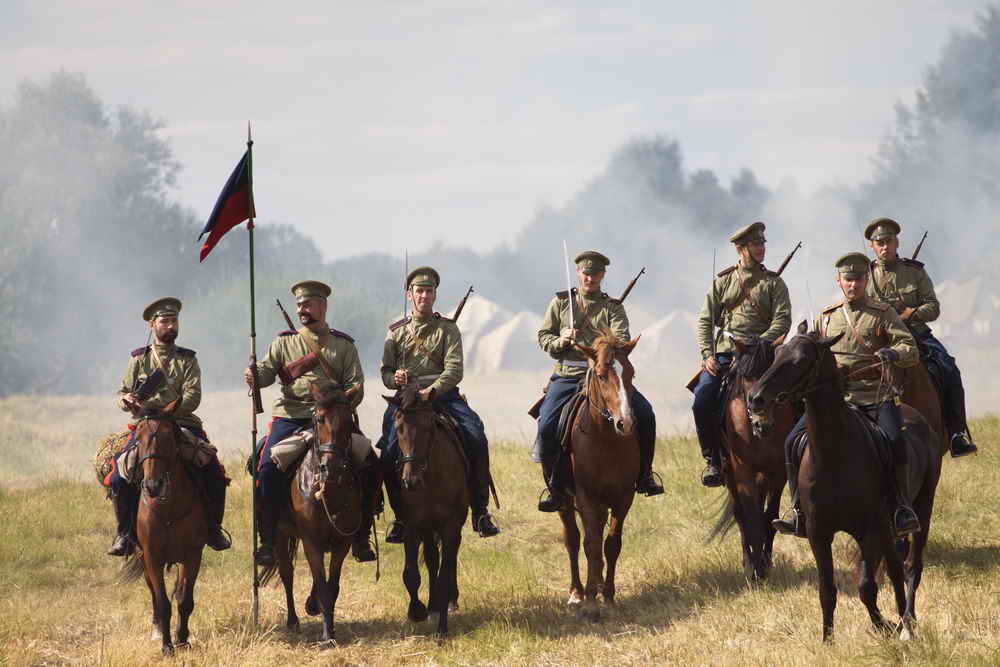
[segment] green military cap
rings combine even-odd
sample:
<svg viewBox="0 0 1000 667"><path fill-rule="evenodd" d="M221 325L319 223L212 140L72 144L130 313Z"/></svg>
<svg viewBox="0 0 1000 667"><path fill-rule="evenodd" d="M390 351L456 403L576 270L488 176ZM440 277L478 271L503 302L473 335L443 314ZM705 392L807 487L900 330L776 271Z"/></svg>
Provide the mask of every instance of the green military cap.
<svg viewBox="0 0 1000 667"><path fill-rule="evenodd" d="M605 271L606 267L610 265L610 261L606 256L599 252L595 251L585 251L577 256L574 261L578 269L589 275Z"/></svg>
<svg viewBox="0 0 1000 667"><path fill-rule="evenodd" d="M868 273L870 260L865 254L858 252L852 252L842 256L836 261L835 266L839 274L848 277L856 278Z"/></svg>
<svg viewBox="0 0 1000 667"><path fill-rule="evenodd" d="M871 240L879 240L889 237L898 235L901 229L900 225L892 219L883 217L871 221L866 228L864 234L866 239Z"/></svg>
<svg viewBox="0 0 1000 667"><path fill-rule="evenodd" d="M412 286L428 286L436 288L440 285L440 276L436 270L427 266L423 266L415 269L409 273L407 277L406 288L408 289Z"/></svg>
<svg viewBox="0 0 1000 667"><path fill-rule="evenodd" d="M729 240L736 245L744 245L752 242L757 243L765 243L766 241L764 234L765 226L763 222L758 221L753 223L738 230L734 234L730 236Z"/></svg>
<svg viewBox="0 0 1000 667"><path fill-rule="evenodd" d="M143 319L148 322L157 317L164 316L176 316L180 312L182 305L180 300L175 297L163 297L149 304L143 311Z"/></svg>
<svg viewBox="0 0 1000 667"><path fill-rule="evenodd" d="M293 285L290 290L296 300L297 304L309 299L316 298L328 298L332 291L328 285L318 281L308 280L302 281Z"/></svg>

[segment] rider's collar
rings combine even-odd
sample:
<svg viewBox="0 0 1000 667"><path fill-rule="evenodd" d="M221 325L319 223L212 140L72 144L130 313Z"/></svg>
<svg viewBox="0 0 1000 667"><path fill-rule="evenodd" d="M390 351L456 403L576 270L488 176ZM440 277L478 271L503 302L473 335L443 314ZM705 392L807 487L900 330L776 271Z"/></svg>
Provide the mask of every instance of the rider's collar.
<svg viewBox="0 0 1000 667"><path fill-rule="evenodd" d="M310 333L318 338L328 335L330 330L329 325L324 321L317 321L305 326L305 329Z"/></svg>
<svg viewBox="0 0 1000 667"><path fill-rule="evenodd" d="M423 323L433 318L433 312L429 313L425 315L420 314L418 311L414 310L412 313L412 320L417 323Z"/></svg>

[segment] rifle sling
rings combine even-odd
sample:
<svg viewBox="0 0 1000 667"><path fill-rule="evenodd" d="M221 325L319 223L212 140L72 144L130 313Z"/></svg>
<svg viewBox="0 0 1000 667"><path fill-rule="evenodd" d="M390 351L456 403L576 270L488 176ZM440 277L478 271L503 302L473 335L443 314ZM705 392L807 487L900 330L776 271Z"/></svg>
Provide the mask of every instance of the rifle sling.
<svg viewBox="0 0 1000 667"><path fill-rule="evenodd" d="M183 398L183 393L172 383L166 366L156 351L155 346L151 345L149 349L150 349L153 358L163 373L165 383L179 398Z"/></svg>
<svg viewBox="0 0 1000 667"><path fill-rule="evenodd" d="M319 345L311 338L309 330L304 327L297 332L302 337L310 349L315 355L320 365L330 382L335 384L339 384L334 377L336 373L322 354Z"/></svg>

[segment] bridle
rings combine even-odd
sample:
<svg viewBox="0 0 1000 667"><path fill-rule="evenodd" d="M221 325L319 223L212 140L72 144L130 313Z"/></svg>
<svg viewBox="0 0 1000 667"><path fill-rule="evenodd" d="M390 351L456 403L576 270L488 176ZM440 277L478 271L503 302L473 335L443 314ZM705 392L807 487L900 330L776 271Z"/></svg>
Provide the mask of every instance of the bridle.
<svg viewBox="0 0 1000 667"><path fill-rule="evenodd" d="M816 356L807 372L794 384L789 388L776 394L774 401L781 404L803 399L809 394L834 383L832 379L821 382L817 381L821 368L821 363L828 349L821 346L811 336L804 334L798 334L792 338L805 338L816 350Z"/></svg>
<svg viewBox="0 0 1000 667"><path fill-rule="evenodd" d="M398 456L396 463L397 474L401 475L403 466L408 463L422 465L416 473L417 476L424 474L429 469L430 458L435 432L437 428L437 421L432 418L431 423L431 428L430 443L427 448L427 453L420 455L414 454ZM420 404L404 408L400 407L398 413L424 411L433 411L433 406L428 403L427 405Z"/></svg>
<svg viewBox="0 0 1000 667"><path fill-rule="evenodd" d="M600 376L596 371L596 365L589 365L587 371L584 382L584 391L590 404L594 406L601 418L614 428L614 417L607 406L607 402L599 386L595 384L595 378L598 383L602 380ZM618 362L622 363L623 371L619 377L619 381L624 387L625 379L624 362ZM609 365L608 363L609 368L613 368L614 362L619 360L614 357ZM600 401L596 400L593 389L596 389L596 396L600 398ZM629 435L632 431L624 434ZM634 420L632 429L634 430Z"/></svg>
<svg viewBox="0 0 1000 667"><path fill-rule="evenodd" d="M136 422L155 422L155 426L150 433L149 443L151 449L160 434L160 429L164 422L169 422L173 428L176 424L175 417L166 413L150 413L139 417ZM172 486L173 478L171 471L167 469L162 476L164 481L162 491L156 496L151 496L148 489L150 483L160 478L143 478L141 485L146 491L145 497L152 497L159 502L165 502L169 499ZM141 469L146 460L161 460L171 463L178 459L179 451L176 442L173 442L173 452L169 455L153 452L148 453L139 457L135 465L136 469Z"/></svg>
<svg viewBox="0 0 1000 667"><path fill-rule="evenodd" d="M311 447L318 466L317 483L318 488L313 497L320 501L330 524L336 532L342 536L347 537L354 535L360 529L363 519L360 512L357 524L351 531L344 531L339 528L336 521L342 508L338 507L331 513L327 503L325 491L331 471L330 466L322 460L321 455L328 454L335 457L335 465L332 471L336 473L336 486L344 487L349 476L355 482L354 486L358 489L359 503L360 507L362 492L360 481L349 452L350 444L344 447L337 447L332 440L327 443L318 443L318 437L313 440ZM314 432L318 435L321 418L314 412L313 421ZM332 401L326 405L342 404L350 406L350 400L344 399Z"/></svg>

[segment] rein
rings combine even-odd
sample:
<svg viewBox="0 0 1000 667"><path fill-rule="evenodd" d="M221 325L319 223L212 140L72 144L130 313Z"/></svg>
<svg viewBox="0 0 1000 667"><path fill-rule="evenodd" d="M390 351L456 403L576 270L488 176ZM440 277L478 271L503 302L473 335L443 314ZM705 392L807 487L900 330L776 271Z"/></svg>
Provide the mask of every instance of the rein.
<svg viewBox="0 0 1000 667"><path fill-rule="evenodd" d="M823 382L816 382L820 372L820 365L825 352L810 336L799 334L795 337L805 337L818 352L815 360L807 373L802 376L799 381L790 388L777 394L774 400L778 403L787 403L795 400L804 399L807 395L827 386L833 384L834 380L827 380Z"/></svg>
<svg viewBox="0 0 1000 667"><path fill-rule="evenodd" d="M350 531L342 531L336 523L340 508L331 513L327 503L325 491L330 471L329 466L320 460L321 454L339 455L339 465L335 468L339 472L338 479L338 486L343 486L342 480L348 472L354 477L358 491L359 501L359 507L363 504L361 484L356 471L351 464L351 458L346 448L338 448L332 441L328 443L317 443L314 438L312 445L312 449L318 465L318 473L319 487L313 498L320 501L330 524L337 533L343 537L350 537L357 533L363 522L363 514L359 512L357 525ZM313 428L318 432L319 419L314 413L313 422Z"/></svg>

